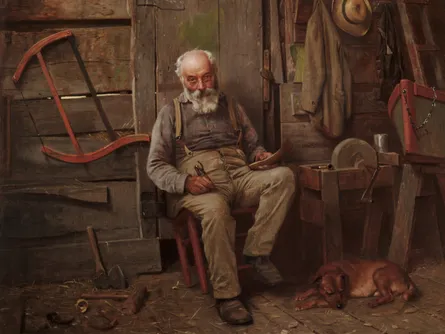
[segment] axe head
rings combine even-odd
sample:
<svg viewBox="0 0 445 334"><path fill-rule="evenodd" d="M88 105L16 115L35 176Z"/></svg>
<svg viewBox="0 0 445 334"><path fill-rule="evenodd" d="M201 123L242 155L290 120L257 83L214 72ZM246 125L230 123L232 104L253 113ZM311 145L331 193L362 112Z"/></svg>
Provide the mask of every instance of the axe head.
<svg viewBox="0 0 445 334"><path fill-rule="evenodd" d="M111 268L108 273L108 280L110 288L117 289L125 289L127 288L127 284L126 279L120 266L116 265Z"/></svg>

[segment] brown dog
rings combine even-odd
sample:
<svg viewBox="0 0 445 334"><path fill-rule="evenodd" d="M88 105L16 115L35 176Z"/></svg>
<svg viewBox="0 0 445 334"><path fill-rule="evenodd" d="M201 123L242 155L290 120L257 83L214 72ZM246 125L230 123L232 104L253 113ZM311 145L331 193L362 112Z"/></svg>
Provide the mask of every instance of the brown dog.
<svg viewBox="0 0 445 334"><path fill-rule="evenodd" d="M377 297L368 304L371 308L384 304L392 302L395 296L401 295L406 302L417 294L417 288L406 272L396 264L386 260L365 260L358 259L354 260L347 260L332 262L328 264L321 266L311 281L317 284L317 288L312 288L295 296L295 301L304 301L313 295L318 297L313 300L309 300L296 307L296 311L318 307L328 307L341 309L345 306L348 299L352 297L368 297L375 296Z"/></svg>

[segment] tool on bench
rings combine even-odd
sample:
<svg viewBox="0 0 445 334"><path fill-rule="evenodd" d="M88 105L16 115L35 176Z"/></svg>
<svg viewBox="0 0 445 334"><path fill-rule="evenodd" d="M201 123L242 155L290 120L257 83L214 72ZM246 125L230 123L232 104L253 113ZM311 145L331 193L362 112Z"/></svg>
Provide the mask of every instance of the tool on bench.
<svg viewBox="0 0 445 334"><path fill-rule="evenodd" d="M194 167L195 170L198 176L207 176L203 166L201 162L199 160L198 162Z"/></svg>
<svg viewBox="0 0 445 334"><path fill-rule="evenodd" d="M34 56L37 57L45 77L48 83L50 90L76 153L77 154L69 154L57 151L47 146L42 144L42 152L47 155L55 159L70 163L87 163L101 158L126 145L138 142L150 142L150 136L147 134L136 134L119 137L112 127L105 113L99 98L97 96L96 92L77 47L75 37L70 30L65 30L49 36L37 42L25 53L12 77L13 82L17 85L27 65ZM83 152L75 135L68 117L63 107L62 102L49 71L42 54L43 48L55 42L65 39L68 39L92 98L97 108L110 140L109 144L93 152L85 153Z"/></svg>
<svg viewBox="0 0 445 334"><path fill-rule="evenodd" d="M97 241L94 231L92 226L88 226L87 231L90 245L94 256L96 268L96 273L93 279L94 286L100 289L106 289L110 288L117 289L125 289L127 285L124 275L119 265L117 265L111 268L107 275L101 259Z"/></svg>
<svg viewBox="0 0 445 334"><path fill-rule="evenodd" d="M333 151L331 159L331 163L334 169L351 168L356 168L365 170L371 173L372 171L372 176L369 184L362 195L360 201L366 203L372 203L372 189L379 172L380 168L378 161L378 152L369 144L365 141L357 138L349 138L340 142Z"/></svg>

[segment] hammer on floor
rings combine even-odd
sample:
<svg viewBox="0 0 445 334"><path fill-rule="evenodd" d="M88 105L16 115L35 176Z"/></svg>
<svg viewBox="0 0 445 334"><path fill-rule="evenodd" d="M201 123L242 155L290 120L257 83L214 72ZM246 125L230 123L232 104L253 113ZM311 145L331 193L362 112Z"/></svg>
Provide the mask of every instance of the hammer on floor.
<svg viewBox="0 0 445 334"><path fill-rule="evenodd" d="M96 288L101 289L106 289L110 288L117 289L125 289L127 286L125 278L121 268L117 265L111 268L107 275L102 262L96 236L92 226L88 226L87 230L89 241L95 260L96 272L93 278L93 282Z"/></svg>

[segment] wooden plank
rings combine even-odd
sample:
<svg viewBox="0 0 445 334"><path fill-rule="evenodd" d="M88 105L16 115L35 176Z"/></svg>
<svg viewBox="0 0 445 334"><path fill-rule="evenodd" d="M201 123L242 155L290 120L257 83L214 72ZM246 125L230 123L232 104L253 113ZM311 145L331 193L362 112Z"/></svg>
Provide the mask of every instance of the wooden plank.
<svg viewBox="0 0 445 334"><path fill-rule="evenodd" d="M382 198L383 199L381 191L377 190L373 190L373 197L374 203L366 203L366 213L364 229L363 234L362 255L368 258L376 258L379 254L379 243L382 225L384 217L383 203L381 203Z"/></svg>
<svg viewBox="0 0 445 334"><path fill-rule="evenodd" d="M7 109L6 104L7 106L6 98L0 96L0 184L5 176L7 169Z"/></svg>
<svg viewBox="0 0 445 334"><path fill-rule="evenodd" d="M375 46L366 47L363 45L352 45L345 48L346 52L346 55L352 76L352 83L368 83L377 84L378 80L376 68L376 64L377 50Z"/></svg>
<svg viewBox="0 0 445 334"><path fill-rule="evenodd" d="M86 164L72 164L59 161L48 157L40 151L42 145L39 138L28 138L15 138L13 142L12 152L11 175L7 180L11 183L16 182L27 182L38 180L41 182L50 182L63 179L76 179L82 181L102 180L115 179L135 179L135 170L134 155L135 149L139 144L131 145L127 146L100 159ZM84 152L91 152L105 146L108 142L108 138L104 135L100 133L96 137L90 136L88 138L78 138L79 143ZM66 153L75 154L70 138L51 137L42 138L44 144L56 150Z"/></svg>
<svg viewBox="0 0 445 334"><path fill-rule="evenodd" d="M54 196L83 201L90 203L108 203L108 187L104 185L100 185L80 183L75 185L62 185L40 186L21 186L6 186L0 187L0 193L5 194L30 194Z"/></svg>
<svg viewBox="0 0 445 334"><path fill-rule="evenodd" d="M74 0L69 2L62 0L46 0L43 2L40 0L23 0L19 1L9 1L8 10L8 14L6 18L6 22L17 21L37 21L60 20L99 20L122 19L129 19L125 1L119 0L109 0L105 1L99 0L91 0L87 1L81 0Z"/></svg>
<svg viewBox="0 0 445 334"><path fill-rule="evenodd" d="M70 29L75 35L79 51L84 62L94 87L98 93L126 91L131 91L130 58L130 26L115 26L113 27L89 28L76 28ZM14 31L10 32L10 40L5 55L3 84L5 94L13 95L15 99L22 99L19 89L21 90L25 99L40 98L52 96L41 70L40 66L35 56L31 61L21 77L18 89L14 86L11 78L20 60L28 49L36 42L63 29L46 29L38 32L20 32ZM59 95L88 94L88 89L68 41L64 41L47 47L43 51L43 55L59 94Z"/></svg>
<svg viewBox="0 0 445 334"><path fill-rule="evenodd" d="M292 56L291 47L295 41L294 22L293 23L294 15L294 0L283 0L284 10L284 43L285 49L286 71L286 82L293 82L295 75L295 65L294 60Z"/></svg>
<svg viewBox="0 0 445 334"><path fill-rule="evenodd" d="M114 240L118 238L134 238L139 237L139 229L137 221L137 211L134 194L136 186L134 182L106 182L98 185L108 187L108 203L89 203L71 200L57 196L32 194L6 194L4 198L4 224L2 230L2 237L12 239L30 239L64 237L81 233L80 239L86 241L86 227L92 224L100 240ZM49 241L43 241L44 245Z"/></svg>
<svg viewBox="0 0 445 334"><path fill-rule="evenodd" d="M340 310L327 309L321 308L312 309L309 311L301 311L297 312L294 310L296 303L292 300L296 289L284 288L277 291L267 291L262 293L262 296L268 300L284 312L296 319L298 322L302 322L306 328L320 334L347 333L374 334L381 333L377 327L364 325L365 323Z"/></svg>
<svg viewBox="0 0 445 334"><path fill-rule="evenodd" d="M323 233L324 251L324 263L326 263L337 260L341 260L343 257L342 222L340 215L339 198L339 188L337 171L323 171L321 174L322 189L321 190L321 199L324 203L324 229Z"/></svg>
<svg viewBox="0 0 445 334"><path fill-rule="evenodd" d="M389 259L394 262L405 268L407 268L409 251L412 239L412 233L414 229L414 212L417 189L422 176L415 172L411 164L404 164L403 168L402 179L400 186L397 208L396 210L391 243L388 256Z"/></svg>
<svg viewBox="0 0 445 334"><path fill-rule="evenodd" d="M6 294L2 296L0 303L0 329L2 333L14 334L18 334L23 333L24 326L25 312L25 298L20 294L16 296L12 295L6 295Z"/></svg>
<svg viewBox="0 0 445 334"><path fill-rule="evenodd" d="M271 66L271 70L273 74L275 83L280 84L284 82L283 73L283 59L281 49L280 37L279 16L278 1L274 0L269 0L270 16L270 38Z"/></svg>
<svg viewBox="0 0 445 334"><path fill-rule="evenodd" d="M326 161L330 161L331 159L332 152L337 142L325 138L321 133L314 129L309 122L302 122L298 123L281 123L281 142L287 140L291 143L289 152L285 154L284 161L300 162L305 164L309 163Z"/></svg>
<svg viewBox="0 0 445 334"><path fill-rule="evenodd" d="M427 314L443 321L445 320L445 308L444 310L445 301L444 296L445 288L444 284L436 282L436 281L416 272L413 272L410 276L415 283L423 295L415 301L411 303L418 313L423 314ZM436 266L432 267L428 267L426 272L430 272L436 268Z"/></svg>
<svg viewBox="0 0 445 334"><path fill-rule="evenodd" d="M86 242L47 247L42 247L7 249L0 249L0 261L2 265L0 269L0 283L7 284L61 282L70 280L91 278L95 271L94 261L89 244ZM105 267L110 268L115 265L119 265L130 282L139 274L161 272L159 242L155 239L128 239L115 241L105 241L99 240L99 246Z"/></svg>
<svg viewBox="0 0 445 334"><path fill-rule="evenodd" d="M33 100L29 101L17 100L12 104L11 119L12 132L20 136L36 136L36 130L32 121L31 115L35 122L38 132L41 136L66 135L67 133L61 117L54 100ZM92 98L62 99L63 107L69 118L73 131L77 134L84 133L106 131ZM99 97L106 114L111 124L115 130L128 130L133 129L132 100L131 94L122 94L124 95L103 96Z"/></svg>
<svg viewBox="0 0 445 334"><path fill-rule="evenodd" d="M345 309L348 314L362 321L372 327L377 328L383 333L394 334L407 332L408 333L437 333L438 328L443 328L445 324L443 320L434 316L427 314L425 309L421 311L418 306L418 301L406 304L400 297L396 297L393 303L381 306L372 310L367 305L371 298L367 298L351 299ZM421 296L419 301L425 297ZM440 290L435 292L440 294Z"/></svg>
<svg viewBox="0 0 445 334"><path fill-rule="evenodd" d="M294 66L294 76L290 82L298 83L302 83L304 78L304 74L305 54L304 43L293 43L290 47L291 57L292 55Z"/></svg>
<svg viewBox="0 0 445 334"><path fill-rule="evenodd" d="M137 6L135 1L133 1L132 18L132 36L133 42L132 46L133 72L134 79L133 84L133 115L135 122L135 133L150 133L155 122L156 116L156 48L151 46L156 45L156 9L151 6ZM152 216L142 216L142 201L145 200L153 203L157 201L156 188L154 184L147 174L146 169L146 165L148 157L149 146L138 148L136 156L136 189L137 217L141 231L141 235L146 238L152 238L156 237L156 225L157 221L155 211Z"/></svg>
<svg viewBox="0 0 445 334"><path fill-rule="evenodd" d="M157 77L158 81L157 98L157 110L159 111L164 105L169 103L172 99L182 92L183 88L175 72L175 63L178 57L183 53L189 50L197 48L210 51L217 58L217 62L220 61L218 54L219 47L218 42L218 2L213 0L188 0L185 10L175 11L162 10L157 12L156 36L163 36L156 39L156 46L157 54L163 55L157 59ZM261 103L261 95L259 95L260 102ZM226 54L230 50L225 50ZM219 75L223 71L218 71Z"/></svg>
<svg viewBox="0 0 445 334"><path fill-rule="evenodd" d="M220 50L224 50L220 54L220 62L219 77L222 90L234 97L243 105L252 123L256 130L261 142L264 137L264 117L262 101L262 78L259 71L262 67L263 40L262 21L262 1L240 0L219 0L219 8Z"/></svg>

